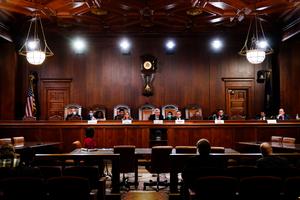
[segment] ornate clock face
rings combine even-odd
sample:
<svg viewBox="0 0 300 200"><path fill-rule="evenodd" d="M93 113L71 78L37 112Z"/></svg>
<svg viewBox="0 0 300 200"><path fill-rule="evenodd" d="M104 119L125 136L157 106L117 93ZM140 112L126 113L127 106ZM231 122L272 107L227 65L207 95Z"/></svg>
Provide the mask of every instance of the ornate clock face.
<svg viewBox="0 0 300 200"><path fill-rule="evenodd" d="M143 64L144 69L148 70L151 69L152 65L153 64L149 61L145 61Z"/></svg>

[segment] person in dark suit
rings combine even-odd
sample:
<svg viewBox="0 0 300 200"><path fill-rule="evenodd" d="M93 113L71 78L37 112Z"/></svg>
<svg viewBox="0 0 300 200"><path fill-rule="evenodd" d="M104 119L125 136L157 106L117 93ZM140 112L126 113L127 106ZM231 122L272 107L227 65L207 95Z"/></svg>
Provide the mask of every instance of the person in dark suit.
<svg viewBox="0 0 300 200"><path fill-rule="evenodd" d="M228 116L224 113L223 109L218 109L215 115L214 113L209 119L214 120L228 120Z"/></svg>
<svg viewBox="0 0 300 200"><path fill-rule="evenodd" d="M96 120L96 118L94 116L94 112L91 110L90 109L88 116L87 115L87 120Z"/></svg>
<svg viewBox="0 0 300 200"><path fill-rule="evenodd" d="M177 110L179 111L176 111L175 119L173 120L184 120L184 117L183 119L181 111Z"/></svg>
<svg viewBox="0 0 300 200"><path fill-rule="evenodd" d="M209 141L207 139L201 138L197 143L198 155L194 156L187 160L187 162L186 162L182 173L182 177L187 188L193 190L196 179L202 176L217 175L222 172L226 167L226 163L224 159L220 157L210 155L211 150L211 146Z"/></svg>
<svg viewBox="0 0 300 200"><path fill-rule="evenodd" d="M289 118L289 117L285 112L283 108L280 108L279 111L278 116L277 114L276 119L281 120L288 120Z"/></svg>
<svg viewBox="0 0 300 200"><path fill-rule="evenodd" d="M118 109L118 112L116 116L113 118L116 120L122 120L124 116L125 112L125 110L124 109L120 109L119 111Z"/></svg>
<svg viewBox="0 0 300 200"><path fill-rule="evenodd" d="M196 111L192 117L189 119L194 120L203 120L202 112L201 114L200 111Z"/></svg>
<svg viewBox="0 0 300 200"><path fill-rule="evenodd" d="M71 111L71 113L67 115L66 120L73 120L71 119L75 120L76 119L81 120L81 117L77 112L75 108L72 108Z"/></svg>
<svg viewBox="0 0 300 200"><path fill-rule="evenodd" d="M154 110L154 114L152 114L149 116L149 120L163 120L163 118L164 120L163 115L162 116L159 108L155 108Z"/></svg>
<svg viewBox="0 0 300 200"><path fill-rule="evenodd" d="M260 114L259 113L256 117L256 120L267 120L267 116L265 112L266 111L261 111Z"/></svg>
<svg viewBox="0 0 300 200"><path fill-rule="evenodd" d="M277 168L288 168L289 166L289 165L288 161L284 158L276 156L272 156L273 152L272 146L269 143L265 142L264 142L260 145L260 149L262 156L262 158L259 158L256 163L256 166L259 168L266 168L270 169Z"/></svg>

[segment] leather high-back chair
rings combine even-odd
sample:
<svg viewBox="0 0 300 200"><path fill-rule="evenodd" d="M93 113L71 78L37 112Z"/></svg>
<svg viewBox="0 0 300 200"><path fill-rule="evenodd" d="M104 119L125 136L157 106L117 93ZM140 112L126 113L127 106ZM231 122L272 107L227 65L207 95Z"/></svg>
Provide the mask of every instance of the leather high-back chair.
<svg viewBox="0 0 300 200"><path fill-rule="evenodd" d="M196 154L197 152L197 147L195 146L176 146L175 149L176 154L181 153L188 154L186 153L191 154Z"/></svg>
<svg viewBox="0 0 300 200"><path fill-rule="evenodd" d="M25 140L26 139L22 136L18 136L20 137L14 137L12 138L14 146L24 146Z"/></svg>
<svg viewBox="0 0 300 200"><path fill-rule="evenodd" d="M198 120L200 120L202 118L203 120L202 111L202 110L199 105L193 104L191 105L186 106L185 111L185 119ZM197 112L199 112L201 117L196 117L195 114Z"/></svg>
<svg viewBox="0 0 300 200"><path fill-rule="evenodd" d="M299 199L300 195L300 188L299 190L300 182L300 176L295 176L297 177L288 177L284 182L284 194L285 200L295 200Z"/></svg>
<svg viewBox="0 0 300 200"><path fill-rule="evenodd" d="M130 189L130 185L134 184L137 189L138 183L138 173L137 160L135 154L135 146L133 145L117 145L119 146L114 146L114 153L116 154L120 154L120 165L119 163L120 173L124 174L123 175L123 179L121 185L123 185L127 188ZM129 182L128 177L125 177L125 173L134 173L134 181L133 183Z"/></svg>
<svg viewBox="0 0 300 200"><path fill-rule="evenodd" d="M11 138L0 138L0 145L7 144L12 144L12 142Z"/></svg>
<svg viewBox="0 0 300 200"><path fill-rule="evenodd" d="M283 136L282 138L282 136L271 136L271 142L282 143Z"/></svg>
<svg viewBox="0 0 300 200"><path fill-rule="evenodd" d="M144 104L146 105L142 105L139 109L139 120L149 120L149 115L150 117L151 113L152 115L155 108L155 106L150 104Z"/></svg>
<svg viewBox="0 0 300 200"><path fill-rule="evenodd" d="M146 190L146 186L156 186L156 190L158 191L160 189L159 186L167 186L170 184L166 181L160 181L160 174L163 173L170 173L170 155L172 152L173 147L171 146L153 146L152 149L151 157L150 168L147 168L148 171L157 175L157 179L156 181L144 182L144 190Z"/></svg>
<svg viewBox="0 0 300 200"><path fill-rule="evenodd" d="M283 137L282 139L282 143L287 144L295 144L296 138L290 137Z"/></svg>

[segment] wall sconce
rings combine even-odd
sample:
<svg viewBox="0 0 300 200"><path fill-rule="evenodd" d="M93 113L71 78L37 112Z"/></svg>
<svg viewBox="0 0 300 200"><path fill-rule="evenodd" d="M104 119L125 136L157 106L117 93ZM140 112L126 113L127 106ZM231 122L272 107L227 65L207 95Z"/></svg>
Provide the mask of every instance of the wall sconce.
<svg viewBox="0 0 300 200"><path fill-rule="evenodd" d="M31 64L36 65L41 65L44 61L46 57L54 55L50 48L48 46L46 41L42 24L41 19L39 14L35 13L35 15L30 21L30 23L27 35L25 42L19 51L19 55L26 56L27 61Z"/></svg>

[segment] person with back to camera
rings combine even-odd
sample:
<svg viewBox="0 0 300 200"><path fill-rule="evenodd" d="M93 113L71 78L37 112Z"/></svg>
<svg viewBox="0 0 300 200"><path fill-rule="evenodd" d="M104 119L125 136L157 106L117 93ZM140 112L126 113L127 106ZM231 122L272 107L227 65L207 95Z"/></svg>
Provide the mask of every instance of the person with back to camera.
<svg viewBox="0 0 300 200"><path fill-rule="evenodd" d="M262 155L262 158L259 158L256 163L256 166L259 168L286 168L290 167L290 166L287 160L284 158L276 156L273 156L273 149L271 145L267 142L263 142L260 146L260 150Z"/></svg>
<svg viewBox="0 0 300 200"><path fill-rule="evenodd" d="M193 191L194 185L196 180L203 175L204 175L208 176L211 171L215 172L224 170L226 167L226 163L224 159L220 157L210 155L211 150L211 146L209 141L207 139L203 138L198 141L196 145L198 150L198 155L192 157L186 161L182 174L182 176L185 186Z"/></svg>
<svg viewBox="0 0 300 200"><path fill-rule="evenodd" d="M88 149L92 149L96 148L96 143L94 139L93 140L94 134L94 128L90 127L89 126L86 130L84 142L83 147Z"/></svg>
<svg viewBox="0 0 300 200"><path fill-rule="evenodd" d="M164 120L163 115L162 116L159 108L155 108L154 110L154 114L152 114L149 116L149 120L163 120L163 118Z"/></svg>

